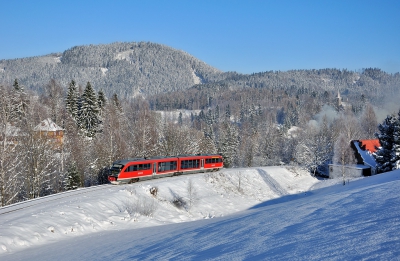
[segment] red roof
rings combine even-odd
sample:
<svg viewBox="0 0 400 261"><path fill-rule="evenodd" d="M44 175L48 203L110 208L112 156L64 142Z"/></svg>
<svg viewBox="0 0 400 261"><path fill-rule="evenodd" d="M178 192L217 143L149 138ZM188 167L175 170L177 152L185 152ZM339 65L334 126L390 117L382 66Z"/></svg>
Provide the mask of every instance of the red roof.
<svg viewBox="0 0 400 261"><path fill-rule="evenodd" d="M372 153L376 152L377 148L380 147L380 144L378 139L374 139L372 140L359 140L361 144L360 146L363 150L367 150L371 152Z"/></svg>

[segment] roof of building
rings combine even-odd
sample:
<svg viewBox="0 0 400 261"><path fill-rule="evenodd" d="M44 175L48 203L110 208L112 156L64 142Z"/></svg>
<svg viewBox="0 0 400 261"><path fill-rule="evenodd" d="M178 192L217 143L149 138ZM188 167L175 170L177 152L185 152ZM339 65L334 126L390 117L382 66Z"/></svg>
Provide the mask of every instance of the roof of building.
<svg viewBox="0 0 400 261"><path fill-rule="evenodd" d="M343 166L344 168L359 169L368 169L372 167L370 166L359 164L351 164L343 165L335 163L331 163L333 164L327 164L330 166L341 167Z"/></svg>
<svg viewBox="0 0 400 261"><path fill-rule="evenodd" d="M34 129L34 131L55 131L64 130L56 124L49 118L40 122Z"/></svg>
<svg viewBox="0 0 400 261"><path fill-rule="evenodd" d="M370 151L372 153L376 152L377 148L381 147L378 139L373 139L371 140L359 140L361 144L360 146L362 149Z"/></svg>

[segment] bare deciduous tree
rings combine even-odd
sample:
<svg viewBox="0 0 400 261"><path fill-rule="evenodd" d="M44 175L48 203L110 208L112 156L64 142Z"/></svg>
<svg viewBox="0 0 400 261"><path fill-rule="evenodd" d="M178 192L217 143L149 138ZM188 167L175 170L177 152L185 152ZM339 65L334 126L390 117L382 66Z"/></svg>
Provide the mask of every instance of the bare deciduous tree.
<svg viewBox="0 0 400 261"><path fill-rule="evenodd" d="M374 135L377 130L378 123L377 122L377 118L371 104L367 104L365 107L360 119L360 122L363 130L365 134L365 138L368 139L375 139Z"/></svg>

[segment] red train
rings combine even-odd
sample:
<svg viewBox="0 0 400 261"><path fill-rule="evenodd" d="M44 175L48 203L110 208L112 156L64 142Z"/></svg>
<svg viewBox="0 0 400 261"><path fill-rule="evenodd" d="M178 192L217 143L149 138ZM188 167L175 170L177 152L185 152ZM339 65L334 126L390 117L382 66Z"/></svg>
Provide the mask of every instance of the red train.
<svg viewBox="0 0 400 261"><path fill-rule="evenodd" d="M216 171L223 168L223 161L222 156L215 154L200 154L198 155L181 155L174 157L160 157L142 158L126 159L115 161L110 169L110 173L108 179L112 184L131 183L141 180L161 177L195 173L211 171Z"/></svg>

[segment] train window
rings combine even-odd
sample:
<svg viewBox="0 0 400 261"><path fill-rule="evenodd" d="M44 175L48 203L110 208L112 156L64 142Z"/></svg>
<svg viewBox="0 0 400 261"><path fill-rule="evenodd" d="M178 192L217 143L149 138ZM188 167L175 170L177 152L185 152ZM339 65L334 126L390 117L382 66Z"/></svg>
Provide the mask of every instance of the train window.
<svg viewBox="0 0 400 261"><path fill-rule="evenodd" d="M182 162L181 160L181 168L183 169L187 169L188 167L188 161L187 160L183 160Z"/></svg>
<svg viewBox="0 0 400 261"><path fill-rule="evenodd" d="M117 169L121 169L125 166L121 164L113 164L112 168L115 169L113 168Z"/></svg>
<svg viewBox="0 0 400 261"><path fill-rule="evenodd" d="M158 171L163 172L161 171L176 170L177 168L177 163L176 161L173 161L169 162L162 162L158 164Z"/></svg>

